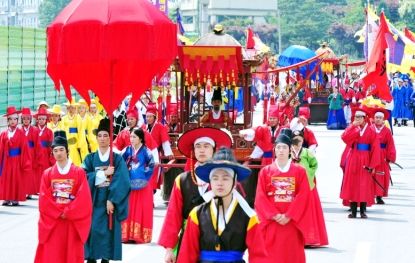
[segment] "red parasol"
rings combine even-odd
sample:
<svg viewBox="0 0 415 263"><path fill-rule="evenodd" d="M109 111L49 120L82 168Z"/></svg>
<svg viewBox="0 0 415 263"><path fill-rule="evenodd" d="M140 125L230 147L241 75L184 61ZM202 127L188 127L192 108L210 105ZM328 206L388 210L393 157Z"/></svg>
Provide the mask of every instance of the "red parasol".
<svg viewBox="0 0 415 263"><path fill-rule="evenodd" d="M72 0L47 28L47 44L48 48L47 59L48 63L47 71L55 84L55 88L59 91L62 83L67 97L71 102L70 85L90 104L89 90L95 93L111 118L112 123L112 113L127 95L132 92L133 94L132 102L137 101L139 96L150 86L152 78L165 72L177 55L177 42L176 25L155 6L149 0ZM112 153L109 160L112 166Z"/></svg>

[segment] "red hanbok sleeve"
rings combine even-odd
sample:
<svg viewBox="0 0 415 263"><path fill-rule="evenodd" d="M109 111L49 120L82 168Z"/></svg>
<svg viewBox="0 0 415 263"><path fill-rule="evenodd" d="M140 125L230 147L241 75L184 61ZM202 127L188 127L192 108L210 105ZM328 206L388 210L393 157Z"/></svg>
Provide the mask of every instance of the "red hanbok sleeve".
<svg viewBox="0 0 415 263"><path fill-rule="evenodd" d="M21 151L21 169L27 172L31 172L32 170L32 165L31 160L28 143L27 139L23 131L19 130L20 132L19 137L20 135L21 141L21 147L20 145ZM16 136L18 134L15 134L15 135ZM18 131L15 132L17 133Z"/></svg>
<svg viewBox="0 0 415 263"><path fill-rule="evenodd" d="M315 135L310 129L306 128L303 130L305 131L304 136L307 141L309 146L314 145L318 146L318 145Z"/></svg>
<svg viewBox="0 0 415 263"><path fill-rule="evenodd" d="M352 147L353 143L355 143L360 137L360 128L356 126L352 125L349 125L345 130L341 136L341 138L347 146ZM368 126L367 128L369 128Z"/></svg>
<svg viewBox="0 0 415 263"><path fill-rule="evenodd" d="M370 162L369 167L376 170L378 168L380 168L381 164L381 154L380 143L379 138L376 132L372 126L371 128L371 133L369 136L371 137L372 141L371 140L370 157Z"/></svg>
<svg viewBox="0 0 415 263"><path fill-rule="evenodd" d="M39 131L38 129L34 127L33 130L33 138L35 150L34 153L34 160L32 163L32 165L33 169L37 169L37 168L42 162L41 160L44 158L42 149L41 140L39 135Z"/></svg>
<svg viewBox="0 0 415 263"><path fill-rule="evenodd" d="M145 138L146 145L149 150L150 148L150 151L154 151L153 150L158 148L157 144L150 133L143 129Z"/></svg>
<svg viewBox="0 0 415 263"><path fill-rule="evenodd" d="M255 209L258 214L259 219L264 226L274 221L272 217L280 213L280 212L277 208L274 203L269 200L267 196L267 186L270 181L269 175L270 173L270 167L273 165L269 165L261 170L258 176L258 181L256 193L255 205Z"/></svg>
<svg viewBox="0 0 415 263"><path fill-rule="evenodd" d="M391 162L395 162L396 160L396 149L393 137L389 129L386 136L386 158L390 160ZM386 128L385 126L384 130Z"/></svg>
<svg viewBox="0 0 415 263"><path fill-rule="evenodd" d="M197 207L195 207L189 215L186 227L186 231L184 232L184 236L181 245L178 257L177 263L197 263L200 256L200 245L199 247L200 239L200 235L199 222L197 216Z"/></svg>
<svg viewBox="0 0 415 263"><path fill-rule="evenodd" d="M265 248L264 240L261 229L260 228L259 221L257 216L252 216L250 220L247 231L246 238L246 244L248 248L249 262L252 263L259 263L268 262L268 258L266 249Z"/></svg>
<svg viewBox="0 0 415 263"><path fill-rule="evenodd" d="M183 201L182 194L180 188L180 175L176 177L176 179L172 191L166 215L161 232L159 237L158 244L166 248L174 248L178 241L178 235L182 226L184 220L182 215L183 207Z"/></svg>
<svg viewBox="0 0 415 263"><path fill-rule="evenodd" d="M129 130L124 130L120 132L117 137L113 142L113 144L117 149L121 151L125 148L130 145L130 133L127 131Z"/></svg>

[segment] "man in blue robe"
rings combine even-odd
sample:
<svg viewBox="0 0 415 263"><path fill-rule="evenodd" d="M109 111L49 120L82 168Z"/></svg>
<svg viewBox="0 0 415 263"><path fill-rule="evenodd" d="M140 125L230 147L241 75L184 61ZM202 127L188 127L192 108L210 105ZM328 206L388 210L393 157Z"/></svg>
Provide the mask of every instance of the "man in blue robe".
<svg viewBox="0 0 415 263"><path fill-rule="evenodd" d="M392 112L392 116L397 120L398 126L399 127L401 127L402 123L402 121L405 117L405 98L406 90L403 86L403 80L399 78L398 80L397 78L397 85L394 86L392 93L393 98L394 102L394 108ZM394 126L397 123L395 122Z"/></svg>
<svg viewBox="0 0 415 263"><path fill-rule="evenodd" d="M88 154L82 164L82 168L86 171L91 192L93 204L92 222L91 229L88 239L85 245L85 257L88 263L95 263L97 259L102 259L101 262L106 263L110 260L122 260L122 235L121 222L127 218L128 214L128 202L130 191L130 181L129 172L125 162L120 155L113 153L113 166L110 166L110 132L108 119L102 119L96 131L97 140L99 145L98 151ZM109 218L112 217L111 224Z"/></svg>

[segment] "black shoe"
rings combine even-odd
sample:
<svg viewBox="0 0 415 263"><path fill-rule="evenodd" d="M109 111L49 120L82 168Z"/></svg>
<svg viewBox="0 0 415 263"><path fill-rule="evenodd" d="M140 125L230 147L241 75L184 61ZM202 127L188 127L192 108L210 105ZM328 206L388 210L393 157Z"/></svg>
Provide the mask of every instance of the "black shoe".
<svg viewBox="0 0 415 263"><path fill-rule="evenodd" d="M401 124L398 124L398 127L401 127Z"/></svg>
<svg viewBox="0 0 415 263"><path fill-rule="evenodd" d="M360 214L361 218L367 219L368 217L366 214L362 213Z"/></svg>
<svg viewBox="0 0 415 263"><path fill-rule="evenodd" d="M9 202L8 201L4 201L2 204L2 206L8 206L9 204Z"/></svg>
<svg viewBox="0 0 415 263"><path fill-rule="evenodd" d="M26 199L28 200L32 200L33 199L32 195L27 195Z"/></svg>
<svg viewBox="0 0 415 263"><path fill-rule="evenodd" d="M404 122L403 120L403 125L405 126L409 126L407 124L407 120L405 120Z"/></svg>
<svg viewBox="0 0 415 263"><path fill-rule="evenodd" d="M385 204L384 199L383 201L382 197L378 196L376 198L376 204Z"/></svg>
<svg viewBox="0 0 415 263"><path fill-rule="evenodd" d="M109 260L107 259L103 259L102 258L101 263L109 263Z"/></svg>
<svg viewBox="0 0 415 263"><path fill-rule="evenodd" d="M95 259L89 259L88 258L87 263L97 263L97 260Z"/></svg>

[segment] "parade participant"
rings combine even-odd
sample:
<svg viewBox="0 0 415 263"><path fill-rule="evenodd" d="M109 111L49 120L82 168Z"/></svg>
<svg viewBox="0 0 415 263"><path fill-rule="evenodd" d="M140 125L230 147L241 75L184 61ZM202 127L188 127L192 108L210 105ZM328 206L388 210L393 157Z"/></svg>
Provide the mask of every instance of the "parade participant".
<svg viewBox="0 0 415 263"><path fill-rule="evenodd" d="M222 102L222 94L221 89L222 88L218 87L214 90L213 95L211 101L213 108L214 109L210 110L202 116L200 120L201 124L208 123L220 123L226 125L230 121L228 116L225 112L221 110Z"/></svg>
<svg viewBox="0 0 415 263"><path fill-rule="evenodd" d="M209 184L200 179L194 171L194 168L204 163L212 157L215 149L223 146L230 147L232 143L231 137L224 131L219 129L207 127L203 127L186 131L179 139L177 145L180 152L190 160L190 171L187 171L177 176L174 184L162 229L158 242L158 244L166 248L165 262L170 263L176 262L176 257L180 247L180 243L182 239L188 216L191 210L198 205L202 204L204 201L201 196L207 191Z"/></svg>
<svg viewBox="0 0 415 263"><path fill-rule="evenodd" d="M50 108L49 104L45 101L40 101L38 105L37 110L42 109L40 108L46 109L46 110Z"/></svg>
<svg viewBox="0 0 415 263"><path fill-rule="evenodd" d="M338 89L337 87L333 87L333 93L329 95L328 99L329 107L329 111L326 125L328 130L335 129L333 130L345 129L347 126L346 120L345 118L343 108L342 110L343 99L342 95L338 93Z"/></svg>
<svg viewBox="0 0 415 263"><path fill-rule="evenodd" d="M39 131L37 127L32 127L31 124L32 120L32 116L30 108L22 108L21 113L22 127L20 128L24 133L26 137L28 144L29 148L29 155L30 161L32 166L30 172L27 174L25 183L26 187L27 199L32 199L32 195L35 195L39 193L40 185L40 178L37 178L36 170L37 170L39 163L42 158L48 158L41 155L42 151L42 147L41 142L39 138Z"/></svg>
<svg viewBox="0 0 415 263"><path fill-rule="evenodd" d="M380 107L374 107L371 111L371 116L374 120L374 124L375 130L378 136L380 144L381 158L381 165L379 171L386 173L382 175L375 174L375 177L380 184L382 185L383 189L375 183L374 185L375 189L376 203L379 204L383 204L385 203L382 197L387 197L388 195L389 184L391 176L390 171L390 166L389 162L396 162L396 150L394 140L391 132L385 125L383 121L389 119L389 113L387 110ZM382 190L385 189L386 193Z"/></svg>
<svg viewBox="0 0 415 263"><path fill-rule="evenodd" d="M341 93L343 100L344 98L343 105L343 109L346 122L348 126L351 122L351 104L357 103L356 102L355 94L353 88L354 87L349 87L349 85L346 85L346 88L340 90L340 95Z"/></svg>
<svg viewBox="0 0 415 263"><path fill-rule="evenodd" d="M82 162L81 158L80 151L87 143L86 142L85 132L83 130L82 121L80 116L76 114L76 107L80 105L76 102L75 98L72 98L71 102L64 103L67 107L67 114L62 119L63 124L65 128L67 138L69 147L69 155L74 165L81 166Z"/></svg>
<svg viewBox="0 0 415 263"><path fill-rule="evenodd" d="M275 140L283 127L279 125L281 114L278 105L270 105L268 115L268 121L267 125L254 127L249 129L242 130L238 133L240 137L247 141L256 141L258 148L251 154L250 158L260 158L263 154L262 164L267 165L272 163L274 159L273 151L273 147Z"/></svg>
<svg viewBox="0 0 415 263"><path fill-rule="evenodd" d="M96 104L100 103L93 99L91 99L91 103L89 109L89 114L88 114L91 120L92 124L92 132L98 128L100 122L103 118L98 110L98 105ZM88 136L88 140L90 147L90 151L92 152L96 152L98 148L98 143L95 135L91 135L93 136Z"/></svg>
<svg viewBox="0 0 415 263"><path fill-rule="evenodd" d="M399 128L402 124L402 121L405 117L405 98L406 90L403 86L403 82L402 79L398 78L397 81L397 85L394 85L392 93L393 98L394 102L394 107L392 113L393 118L395 119L394 126L395 126L397 122Z"/></svg>
<svg viewBox="0 0 415 263"><path fill-rule="evenodd" d="M124 103L122 103L114 110L113 115L113 127L114 125L113 134L113 139L115 140L118 136L120 132L124 130L127 126L127 121L125 107Z"/></svg>
<svg viewBox="0 0 415 263"><path fill-rule="evenodd" d="M52 132L59 131L57 130L61 130L65 131L64 123L61 120L61 116L65 114L63 113L65 112L61 111L61 106L59 105L55 105L51 108L53 109L48 109L47 112L51 114L51 122L50 122L47 124L48 128L52 130Z"/></svg>
<svg viewBox="0 0 415 263"><path fill-rule="evenodd" d="M353 101L352 102L351 106L352 108L359 107L362 102L365 98L367 96L363 93L362 88L364 87L360 85L356 85L355 87L354 85L355 100Z"/></svg>
<svg viewBox="0 0 415 263"><path fill-rule="evenodd" d="M415 89L414 92L411 94L409 102L410 108L411 108L413 112L413 116L415 117ZM415 126L415 119L414 121L414 128Z"/></svg>
<svg viewBox="0 0 415 263"><path fill-rule="evenodd" d="M93 133L93 124L89 114L87 114L87 110L89 110L89 107L87 103L83 98L78 101L79 105L77 110L79 116L81 120L82 126L81 131L84 131L86 143L82 144L80 148L81 161L82 160L84 160L87 154L91 153L91 146L90 142L94 139L91 138L96 137Z"/></svg>
<svg viewBox="0 0 415 263"><path fill-rule="evenodd" d="M37 113L33 116L37 122L37 127L39 131L39 140L42 146L39 152L39 155L44 157L39 160L38 166L35 173L36 173L37 184L40 188L41 179L44 171L55 164L55 159L52 154L52 144L54 136L52 130L48 128L46 124L48 119L50 118L50 115L45 108L40 108Z"/></svg>
<svg viewBox="0 0 415 263"><path fill-rule="evenodd" d="M7 107L7 113L2 117L7 117L8 128L0 134L0 199L5 201L1 204L4 206L18 206L20 201L26 201L26 196L27 188L26 190L27 173L31 171L32 167L27 139L23 131L17 128L18 120L20 111L16 111L14 106Z"/></svg>
<svg viewBox="0 0 415 263"><path fill-rule="evenodd" d="M311 217L311 221L308 234L306 237L306 244L313 246L321 246L328 245L328 238L325 224L323 211L320 199L315 182L315 174L318 167L318 163L316 158L312 152L308 149L302 147L304 136L303 132L298 130L294 130L292 136L292 144L291 153L293 157L292 160L294 163L299 165L305 168L308 178L310 186L311 192L310 197Z"/></svg>
<svg viewBox="0 0 415 263"><path fill-rule="evenodd" d="M305 86L303 87L302 87L298 93L299 104L296 108L295 118L296 117L298 117L301 109L304 108L309 111L309 103L311 103L312 99L311 95L308 89L307 90Z"/></svg>
<svg viewBox="0 0 415 263"><path fill-rule="evenodd" d="M150 95L148 91L147 91L141 96L141 100L136 103L136 105L135 105L138 110L138 121L139 125L137 126L140 126L144 124L147 124L146 119L146 110L147 106L150 101L150 99L149 101Z"/></svg>
<svg viewBox="0 0 415 263"><path fill-rule="evenodd" d="M44 171L41 184L39 199L39 242L36 253L35 259L34 263L50 263L54 262L71 263L84 263L84 244L87 240L90 229L92 208L91 199L91 195L86 175L84 170L72 164L69 158L68 145L66 138L61 136L62 131L58 131L52 143L52 153L56 161L55 165Z"/></svg>
<svg viewBox="0 0 415 263"><path fill-rule="evenodd" d="M146 146L143 130L139 128L131 130L131 145L127 147L122 155L123 159L126 161L130 176L132 190L129 199L128 218L122 222L121 226L122 230L122 242L127 242L131 241L139 244L150 243L152 238L153 224L153 190L149 182L155 166L154 159L151 152Z"/></svg>
<svg viewBox="0 0 415 263"><path fill-rule="evenodd" d="M110 123L108 119L102 119L96 131L99 148L96 152L88 154L82 164L82 168L86 171L88 179L89 186L91 190L93 209L91 230L87 241L85 245L85 257L88 263L94 263L98 258L103 263L109 262L109 260L122 260L122 243L121 239L122 235L121 222L127 218L128 214L128 201L131 185L128 169L124 160L120 155L113 153L113 166L110 166ZM109 229L109 218L112 218L111 229ZM112 216L108 216L111 212Z"/></svg>
<svg viewBox="0 0 415 263"><path fill-rule="evenodd" d="M243 255L246 249L248 249L249 259L249 263L262 263L268 260L257 215L240 194L235 190L236 182L241 182L247 178L251 173L250 169L242 165L238 164L231 150L225 147L221 147L217 153L209 160L202 165L197 167L195 171L202 180L209 183L211 190L203 196L207 202L197 207L190 212L186 229L177 263L216 262L220 259L220 262L244 262Z"/></svg>
<svg viewBox="0 0 415 263"><path fill-rule="evenodd" d="M413 86L411 82L410 81L409 76L405 74L404 83L403 87L404 86L406 90L405 93L405 117L403 120L403 124L404 126L408 126L407 122L410 120L414 120L414 116L413 115L412 110L410 107L410 97L413 92Z"/></svg>
<svg viewBox="0 0 415 263"><path fill-rule="evenodd" d="M308 108L302 107L299 112L299 117L297 121L294 117L290 124L290 128L295 125L302 124L304 128L303 127L302 131L304 135L304 138L302 147L306 148L313 152L314 154L316 153L316 149L318 146L318 144L314 133L311 129L307 128L308 122L308 120L310 117Z"/></svg>
<svg viewBox="0 0 415 263"><path fill-rule="evenodd" d="M156 143L159 153L159 159L162 154L170 160L174 158L173 152L172 152L170 144L170 138L166 130L162 124L157 121L157 109L155 103L150 102L147 106L146 119L147 124L142 126L141 128L149 133ZM154 171L154 176L152 177L151 184L154 190L156 189L160 189L160 187L163 183L163 178L160 174L160 168L156 168Z"/></svg>
<svg viewBox="0 0 415 263"><path fill-rule="evenodd" d="M166 127L168 133L180 133L181 131L181 129L178 114L177 103L171 103L170 106L170 113L169 111L170 117L170 122L164 126Z"/></svg>
<svg viewBox="0 0 415 263"><path fill-rule="evenodd" d="M351 213L348 217L352 219L356 217L358 203L360 203L360 215L363 219L368 217L365 213L367 205L372 205L374 196L373 176L375 172L380 170L381 160L380 143L376 132L372 126L367 122L370 115L369 109L365 105L361 104L359 108L354 108L352 113L354 116L354 120L352 124L346 128L341 137L346 146L346 148L342 156L341 163L344 168L344 174L340 196L340 198L346 201L350 201Z"/></svg>
<svg viewBox="0 0 415 263"><path fill-rule="evenodd" d="M268 256L268 262L291 263L306 263L304 248L310 220L310 187L306 172L304 168L293 163L289 157L290 153L291 141L292 133L290 129L282 129L275 142L275 150L276 159L273 163L264 167L259 173L258 180L255 203L255 209L258 214Z"/></svg>

